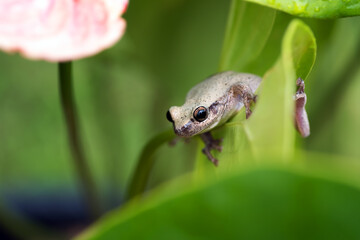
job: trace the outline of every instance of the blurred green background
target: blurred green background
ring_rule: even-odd
[[[81,127],[87,157],[101,193],[104,208],[109,209],[120,204],[127,184],[142,148],[153,135],[170,127],[164,115],[170,106],[182,104],[188,90],[195,84],[217,71],[230,3],[230,0],[175,0],[171,1],[159,0],[153,1],[138,0],[131,1],[127,12],[124,16],[128,24],[125,36],[113,47],[93,57],[74,62],[75,95],[80,117]],[[26,60],[19,56],[0,53],[0,185],[1,201],[7,206],[45,221],[85,214],[68,146],[65,126],[58,94],[57,64]],[[311,136],[300,143],[308,150],[360,159],[360,109],[357,105],[360,101],[360,17],[353,17],[335,20],[321,20],[303,19],[312,29],[317,40],[318,56],[306,88],[308,95],[307,107],[311,125]],[[195,151],[194,144],[179,143],[176,147],[163,146],[151,177],[150,186],[192,170]],[[262,55],[258,60],[264,62],[263,74],[278,56],[282,35],[292,16],[278,12],[273,31]]]

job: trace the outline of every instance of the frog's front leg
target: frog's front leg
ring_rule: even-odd
[[[232,96],[238,101],[242,102],[245,108],[246,112],[246,119],[247,119],[251,116],[252,112],[250,108],[252,102],[256,102],[256,97],[258,97],[254,94],[249,86],[242,84],[238,85],[235,85],[231,88],[230,89],[229,95]]]
[[[243,103],[245,107],[246,113],[246,119],[247,119],[251,116],[252,112],[250,108],[252,102],[256,103],[256,95],[255,95],[250,92],[245,92],[243,98]]]
[[[218,160],[211,154],[211,150],[214,149],[219,151],[220,152],[222,151],[222,147],[220,144],[222,141],[222,139],[214,139],[211,134],[210,132],[207,132],[200,135],[200,136],[205,144],[205,146],[202,150],[202,151],[212,163],[216,166],[218,166]]]

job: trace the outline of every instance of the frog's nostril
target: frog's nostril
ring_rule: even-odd
[[[173,123],[174,122],[170,113],[170,111],[167,111],[166,116],[168,121]]]

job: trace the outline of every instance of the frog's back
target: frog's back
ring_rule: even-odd
[[[216,99],[220,98],[220,97],[225,95],[231,87],[238,84],[239,85],[243,84],[251,88],[254,93],[259,86],[261,81],[260,77],[252,74],[246,73],[239,73],[231,71],[224,72],[218,73],[211,76],[202,82],[198,84],[191,89],[187,95],[186,100],[193,100],[207,102],[212,102]]]

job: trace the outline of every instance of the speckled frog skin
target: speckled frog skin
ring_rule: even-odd
[[[175,134],[182,137],[189,137],[209,131],[215,127],[224,123],[238,112],[245,105],[247,112],[247,118],[251,113],[249,106],[252,99],[253,100],[255,96],[255,92],[258,88],[261,82],[261,78],[252,74],[231,72],[233,71],[228,71],[213,75],[195,86],[188,92],[184,105],[171,107],[167,114],[167,119],[173,123]]]

